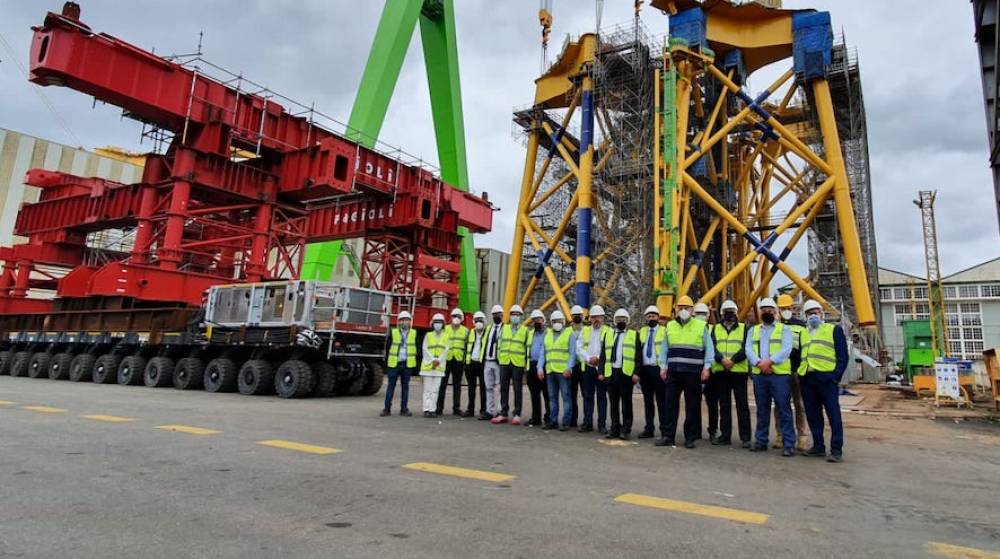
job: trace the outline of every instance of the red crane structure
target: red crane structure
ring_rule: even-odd
[[[200,305],[205,290],[212,285],[298,277],[305,243],[364,237],[361,285],[412,297],[416,325],[427,325],[431,313],[457,304],[460,224],[479,234],[491,230],[493,208],[487,199],[449,188],[429,169],[383,151],[368,149],[317,123],[313,110],[293,115],[272,92],[247,87],[241,76],[213,77],[199,67],[158,56],[112,36],[95,32],[79,20],[79,6],[69,1],[61,14],[47,13],[43,25],[35,28],[30,54],[30,81],[41,86],[65,86],[122,108],[126,115],[168,134],[170,141],[165,153],[148,155],[141,183],[128,184],[39,170],[28,171],[26,183],[42,189],[39,201],[21,207],[13,234],[28,238],[26,243],[0,248],[0,312],[7,314],[76,312],[91,308],[106,312],[126,311],[140,306]],[[96,251],[87,240],[101,231],[134,229],[134,242],[127,252]],[[57,299],[28,298],[31,288],[55,290]]]

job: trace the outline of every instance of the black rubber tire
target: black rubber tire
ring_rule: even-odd
[[[14,352],[9,350],[4,351],[0,352],[0,375],[9,375],[14,355]]]
[[[70,367],[74,357],[71,353],[62,352],[54,355],[49,365],[48,377],[52,380],[65,380],[69,378]]]
[[[27,375],[28,367],[32,354],[26,351],[19,351],[14,354],[11,364],[10,376],[15,377],[22,377]]]
[[[202,359],[194,357],[187,357],[179,360],[174,368],[173,377],[173,388],[180,390],[196,390],[203,388],[204,371],[205,367]]]
[[[274,387],[274,370],[272,365],[269,361],[261,359],[252,359],[245,362],[239,370],[238,379],[238,389],[241,394],[248,395],[261,395],[273,393]]]
[[[368,361],[366,364],[366,383],[360,394],[370,396],[378,393],[382,389],[385,374],[384,369],[381,364],[375,361]]]
[[[88,353],[82,353],[75,356],[72,361],[69,368],[69,380],[73,382],[88,382],[92,380],[92,375],[96,359],[95,355]]]
[[[237,387],[237,367],[233,360],[226,358],[216,358],[209,362],[205,368],[203,385],[206,391],[211,392],[233,392]]]
[[[168,357],[158,356],[149,360],[143,373],[143,382],[146,387],[166,387],[171,385],[173,380],[173,373],[175,366],[173,360]]]
[[[303,398],[309,395],[313,389],[314,377],[309,364],[302,360],[292,359],[281,364],[276,373],[274,382],[277,395],[283,398]]]
[[[114,354],[104,354],[97,358],[94,364],[92,376],[93,382],[99,384],[114,384],[117,380],[117,373],[121,360],[121,356]]]
[[[312,371],[315,379],[315,385],[312,394],[313,397],[328,397],[332,396],[336,385],[337,375],[336,369],[332,364],[327,361],[318,361],[311,364]]]
[[[48,378],[48,369],[52,358],[52,354],[47,352],[35,352],[30,359],[27,370],[27,376],[30,378]]]
[[[348,386],[346,390],[346,394],[352,396],[362,395],[367,385],[368,380],[367,375],[367,371],[365,368],[358,377],[353,380]]]
[[[131,355],[124,358],[119,365],[117,372],[117,382],[121,385],[137,385],[143,383],[143,377],[147,362],[145,358],[139,355]]]

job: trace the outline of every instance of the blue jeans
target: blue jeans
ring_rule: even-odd
[[[401,391],[400,410],[404,411],[408,410],[408,400],[410,379],[415,370],[404,366],[398,366],[394,368],[389,368],[387,372],[388,380],[388,384],[386,390],[384,406],[385,409],[391,409],[391,405],[397,380],[399,380],[401,385]]]
[[[562,426],[568,426],[572,419],[571,386],[571,379],[566,378],[561,374],[546,374],[546,379],[548,391],[550,413],[548,418],[548,422],[553,425],[560,425],[559,420],[559,399],[561,395],[563,403]]]
[[[837,377],[832,373],[824,373],[810,372],[801,378],[801,390],[805,412],[813,440],[813,448],[825,451],[824,430],[824,409],[830,425],[831,435],[830,447],[833,454],[841,454],[843,447],[843,429],[841,413],[839,402],[839,383]]]
[[[753,374],[753,378],[755,398],[757,411],[756,442],[761,445],[768,445],[772,399],[779,416],[779,427],[784,447],[789,450],[793,448],[796,440],[791,405],[791,380],[790,375],[773,375]]]
[[[607,406],[608,402],[606,384],[597,380],[598,373],[594,367],[586,366],[582,374],[583,396],[583,417],[581,421],[581,425],[593,425],[594,405],[596,395],[597,411],[598,417],[597,421],[598,429],[602,429],[606,426]]]

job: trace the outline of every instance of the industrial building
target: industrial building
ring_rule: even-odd
[[[994,184],[994,205],[1000,217],[1000,139],[997,135],[1000,124],[1000,108],[997,104],[997,96],[1000,91],[1000,76],[997,72],[996,65],[1000,51],[1000,37],[997,26],[1000,12],[1000,0],[973,0],[972,4],[974,12],[975,38],[978,47],[983,89],[985,113],[990,152],[989,158]]]
[[[1000,257],[943,277],[942,282],[947,330],[948,348],[951,356],[969,360],[981,359],[983,350],[1000,346]],[[904,319],[930,319],[926,278],[884,268],[878,268],[878,279],[881,304],[882,333],[886,350],[894,361],[902,362],[904,341],[901,324]]]

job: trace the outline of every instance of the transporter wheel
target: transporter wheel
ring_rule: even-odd
[[[274,389],[274,371],[270,362],[262,359],[252,359],[245,362],[239,370],[238,379],[238,389],[241,394],[248,395],[260,395],[272,393]]]
[[[143,381],[146,387],[163,387],[170,386],[173,380],[173,373],[175,366],[173,360],[168,357],[157,356],[149,360],[143,373]]]
[[[204,371],[204,387],[207,392],[233,392],[237,387],[237,370],[236,365],[233,360],[226,358],[216,358],[209,362]]]
[[[17,377],[27,376],[28,367],[31,357],[31,352],[23,351],[19,351],[14,354],[11,364],[10,376]]]
[[[73,382],[91,381],[96,358],[93,354],[85,353],[74,356],[69,368],[69,380]]]
[[[299,359],[291,359],[281,364],[277,371],[274,382],[276,394],[283,398],[302,398],[308,396],[313,389],[314,377],[309,364]]]
[[[117,373],[121,360],[120,356],[113,354],[104,354],[97,358],[94,364],[92,378],[93,382],[100,384],[114,384],[117,380]]]
[[[146,359],[139,355],[132,355],[124,358],[119,365],[117,372],[117,383],[123,385],[136,385],[142,383],[144,373],[146,366]]]
[[[49,378],[53,380],[65,380],[69,378],[70,369],[74,356],[69,353],[64,352],[54,355],[50,363],[48,374]]]
[[[173,371],[173,387],[179,390],[193,390],[202,388],[205,368],[203,362],[200,358],[190,357],[179,359]]]
[[[14,351],[7,350],[0,352],[0,375],[9,375],[10,373],[11,366],[14,356]]]
[[[312,394],[313,397],[328,397],[333,395],[337,377],[336,368],[330,363],[326,361],[319,361],[312,363],[311,367],[315,381],[315,385]]]
[[[365,375],[366,383],[361,393],[363,395],[373,395],[379,392],[382,388],[384,377],[384,369],[381,364],[375,361],[370,361],[366,363],[366,373]]]
[[[48,377],[48,370],[52,355],[51,353],[43,352],[35,352],[32,356],[29,362],[27,372],[28,377],[33,378],[43,378]]]

